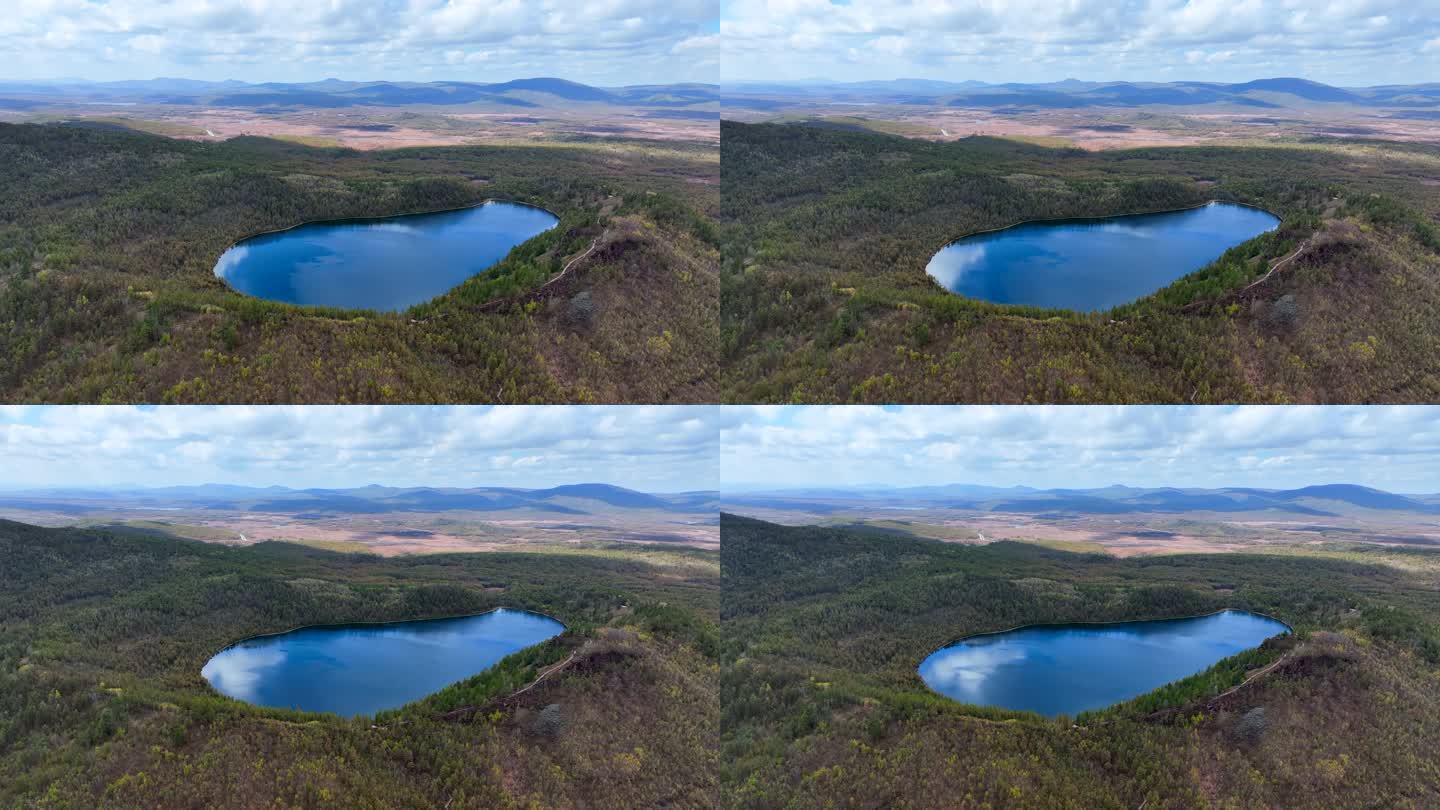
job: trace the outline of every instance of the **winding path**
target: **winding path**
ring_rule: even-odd
[[[510,695],[507,699],[513,699],[533,688],[543,680],[558,671],[564,668],[574,661],[579,651],[578,649],[571,653],[567,658],[538,675],[531,683]]]
[[[1315,236],[1313,235],[1304,240],[1292,253],[1277,260],[1263,276],[1242,288],[1231,293],[1227,293],[1215,299],[1205,299],[1195,300],[1181,307],[1181,311],[1191,312],[1220,303],[1227,300],[1233,300],[1266,281],[1284,266],[1292,262],[1311,246]],[[1109,324],[1124,324],[1125,321],[1112,319]],[[1193,403],[1195,394],[1192,393],[1191,402]]]
[[[514,298],[499,298],[490,300],[478,306],[477,310],[483,312],[493,311],[504,305],[522,300],[542,292],[566,276],[572,267],[595,251],[601,241],[608,236],[609,232],[608,229],[594,239],[588,249],[565,264],[561,272],[538,287],[533,292]],[[409,323],[416,324],[423,324],[428,322],[430,318],[420,319],[411,318]],[[434,314],[432,318],[439,318],[445,316],[444,312]]]
[[[566,658],[543,672],[527,685],[507,696],[491,699],[486,705],[501,704],[514,699],[522,694],[529,691],[545,679],[568,666],[574,661],[581,650],[577,649]],[[443,721],[462,721],[482,710],[483,706],[475,705],[466,705],[439,715],[436,718]]]
[[[608,234],[608,230],[594,239],[590,247],[581,254],[572,259],[563,267],[561,272],[541,286],[536,291],[543,290],[562,279],[575,264],[588,256],[597,248],[599,243]]]
[[[1269,270],[1265,275],[1243,288],[1242,292],[1250,289],[1266,281],[1284,265],[1290,263],[1299,256],[1310,246],[1313,236],[1304,240],[1295,251],[1277,261]]]
[[[1196,704],[1178,707],[1169,707],[1158,710],[1141,718],[1148,721],[1189,710],[1199,705],[1208,709],[1212,708],[1221,700],[1238,692],[1274,671],[1292,657],[1293,649],[1281,654],[1279,658],[1267,665],[1251,673],[1238,684]]]

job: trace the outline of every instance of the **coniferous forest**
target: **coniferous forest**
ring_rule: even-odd
[[[21,0],[0,9],[0,347],[0,810],[1437,810],[1440,792],[1440,0],[718,0]]]
[[[1427,402],[1440,397],[1440,274],[1440,201],[1431,182],[1440,153],[1433,145],[1328,139],[1262,145],[1154,147],[1095,152],[982,136],[942,144],[865,131],[795,124],[722,123],[722,311],[724,395],[729,402],[816,403],[1008,403]],[[924,271],[932,254],[960,236],[1030,220],[1104,216],[1185,208],[1211,200],[1240,202],[1268,209],[1282,218],[1279,228],[1230,249],[1213,263],[1136,302],[1099,314],[998,305],[949,293]],[[1299,249],[1299,254],[1268,278],[1268,270]]]
[[[0,774],[0,803],[8,807],[714,807],[717,787],[718,567],[713,553],[674,549],[656,557],[637,550],[602,549],[569,554],[515,553],[428,555],[389,559],[274,542],[236,548],[123,531],[41,528],[0,520]],[[546,612],[567,624],[564,634],[511,656],[484,672],[403,709],[355,719],[257,707],[217,695],[199,674],[207,658],[238,639],[310,625],[477,614],[498,606]]]
[[[643,141],[575,141],[549,144],[418,148],[363,152],[254,137],[202,144],[113,128],[0,124],[0,386],[0,399],[24,402],[470,402],[695,402],[715,399],[718,242],[712,218],[718,205],[714,147]],[[398,314],[302,307],[241,295],[212,273],[223,250],[244,237],[316,220],[372,217],[468,206],[488,199],[518,200],[547,208],[561,218],[558,226],[516,247],[500,264],[432,301]],[[566,263],[585,255],[558,281]]]
[[[1356,559],[1327,559],[1317,555],[1183,554],[1123,559],[1010,542],[967,547],[885,531],[787,526],[727,515],[722,517],[722,782],[725,806],[751,808],[859,806],[866,807],[1423,807],[1435,803],[1440,776],[1432,751],[1440,725],[1440,596],[1432,582],[1440,558],[1434,551],[1373,548]],[[1296,631],[1126,703],[1078,717],[1053,718],[959,703],[929,690],[915,672],[923,657],[962,636],[1028,624],[1171,618],[1225,609],[1238,608],[1274,615]],[[1236,690],[1249,674],[1271,665],[1265,677]]]

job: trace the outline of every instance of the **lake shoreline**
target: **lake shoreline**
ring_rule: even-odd
[[[235,696],[224,691],[205,673],[214,661],[252,642],[281,638],[308,630],[336,631],[374,629],[389,626],[482,618],[506,611],[552,622],[559,627],[559,631],[542,640],[524,646],[506,654],[561,638],[572,630],[571,626],[551,615],[538,611],[521,608],[499,606],[479,612],[405,619],[308,624],[274,632],[252,634],[228,644],[210,656],[200,671],[200,679],[210,695],[236,701],[263,710],[297,711],[317,715],[334,714],[343,718],[364,716],[373,718],[378,712],[391,709],[383,709],[351,715],[324,709],[271,705]],[[390,708],[399,708],[414,700]],[[488,669],[493,663],[481,669]]]
[[[475,203],[461,206],[364,217],[348,217],[306,220],[290,226],[251,233],[232,242],[221,251],[220,256],[242,243],[258,237],[283,233],[310,225],[376,222],[394,219],[465,211],[479,208],[492,203],[504,203],[536,209],[546,213],[555,218],[558,224],[562,219],[560,215],[542,206],[527,202],[502,198],[486,198]],[[214,263],[220,262],[218,255]],[[222,276],[214,275],[224,281]]]
[[[930,693],[963,705],[1052,718],[1111,708],[1211,669],[1223,660],[1259,649],[1271,640],[1295,634],[1295,628],[1277,618],[1241,608],[1223,608],[1208,613],[1136,620],[1023,624],[1007,629],[969,634],[933,650],[912,670]],[[1061,649],[1070,649],[1070,656],[1081,656],[1086,672],[1107,673],[1107,680],[1090,684],[1083,676],[1072,684],[1068,674],[1063,684],[1074,689],[1052,692],[1062,684],[1053,680],[1066,670],[1050,658]],[[1153,668],[1114,670],[1109,656],[1123,667],[1140,667],[1138,660],[1129,660],[1141,650],[1163,653],[1168,664]],[[1017,634],[1014,657],[992,649],[981,638]],[[1227,614],[1235,614],[1238,625],[1196,624]],[[1197,655],[1197,638],[1204,640]]]
[[[1083,223],[1101,220],[1182,212],[1196,210],[1216,204],[1231,204],[1248,208],[1268,214],[1277,220],[1277,227],[1284,222],[1284,217],[1261,206],[1240,201],[1213,199],[1192,205],[1175,208],[1136,211],[1092,216],[1040,218],[1022,220],[1008,225],[969,232],[942,244],[936,253],[964,240],[976,236],[999,232],[1029,224],[1059,224],[1069,222]]]
[[[250,641],[286,635],[307,629],[337,629],[349,627],[364,627],[457,619],[474,618],[505,610],[528,613],[546,618],[556,622],[566,629],[562,633],[570,631],[570,626],[558,618],[539,611],[522,608],[495,607],[487,610],[473,613],[403,619],[310,624],[296,626],[289,629],[274,632],[253,634],[230,643],[211,655],[211,658]]]
[[[292,225],[248,234],[228,244],[214,260],[210,274],[231,292],[268,303],[305,309],[397,316],[439,299],[502,263],[517,248],[559,227],[564,220],[552,210],[529,202],[490,197],[468,205],[372,216],[308,219]],[[333,248],[338,270],[353,275],[335,289],[333,279],[328,293],[317,294],[312,280],[308,295],[297,281],[314,261],[287,264],[290,283],[278,290],[273,286],[274,268],[267,265],[281,241],[292,240],[342,240],[350,244]],[[430,273],[395,274],[395,269],[365,262],[364,257],[377,254],[374,242],[386,228],[419,231],[440,223],[428,242],[436,253],[422,256],[425,266],[440,269]],[[451,229],[435,217],[462,217],[475,251],[494,259],[459,278],[455,271],[474,266],[475,256],[455,253],[462,248],[456,236],[442,236]],[[396,277],[415,277],[416,289],[387,289]],[[341,289],[385,291],[389,294],[337,294],[334,290]],[[540,219],[543,214],[544,224],[524,219]],[[492,249],[506,246],[504,250],[491,254]]]
[[[1205,618],[1229,612],[1245,613],[1274,621],[1284,626],[1288,633],[1295,634],[1294,628],[1286,622],[1273,616],[1256,611],[1238,608],[1222,608],[1207,613],[1152,619],[1132,619],[1036,623],[1018,625],[1011,628],[967,634],[945,643],[926,655],[921,661],[939,651],[975,638],[1010,633],[1026,629],[1080,627],[1110,624],[1130,624],[1167,621],[1178,621]]]
[[[939,292],[1000,307],[1017,307],[1030,312],[1048,311],[1098,314],[1144,300],[1219,262],[1230,251],[1239,249],[1283,228],[1286,220],[1267,209],[1247,203],[1212,199],[1185,207],[1092,216],[1038,218],[971,232],[946,242],[931,255],[923,270]]]

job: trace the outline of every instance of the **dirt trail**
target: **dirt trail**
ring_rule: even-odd
[[[1266,281],[1282,267],[1300,256],[1310,245],[1313,239],[1313,236],[1304,240],[1294,252],[1276,262],[1265,275],[1243,288],[1242,292],[1246,291]]]
[[[1217,299],[1203,299],[1192,301],[1181,308],[1185,312],[1192,312],[1212,306],[1218,302],[1241,297],[1253,288],[1268,280],[1286,265],[1291,263],[1305,252],[1311,245],[1316,236],[1312,235],[1304,240],[1293,252],[1277,260],[1263,276],[1242,288],[1231,293],[1226,293]],[[1111,324],[1123,324],[1125,321],[1111,320]],[[1193,403],[1193,393],[1190,401]]]
[[[571,260],[563,267],[561,272],[541,286],[538,290],[544,290],[562,279],[574,265],[594,252],[601,240],[608,236],[609,231],[607,230],[593,240],[591,246],[585,251]]]
[[[569,666],[575,659],[581,650],[577,649],[566,658],[543,672],[527,685],[507,696],[491,700],[487,705],[503,704],[513,700],[536,686],[551,675]],[[467,705],[438,715],[436,719],[449,722],[464,722],[485,707],[475,705]]]

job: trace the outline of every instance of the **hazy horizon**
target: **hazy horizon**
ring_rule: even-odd
[[[509,489],[525,491],[538,491],[570,486],[607,486],[649,494],[664,495],[692,492],[718,492],[718,488],[680,489],[640,489],[600,480],[561,480],[553,483],[523,486],[477,482],[464,485],[386,483],[372,482],[365,484],[342,486],[290,486],[275,484],[232,484],[209,481],[197,484],[142,485],[108,484],[88,486],[68,486],[62,485],[41,487],[0,484],[0,493],[59,492],[89,492],[112,493],[147,492],[175,489],[234,488],[257,490],[314,491],[347,491],[376,487],[387,489]]]
[[[513,81],[536,80],[559,80],[603,88],[615,88],[631,86],[687,84],[717,84],[715,80],[690,82],[661,80],[620,84],[603,84],[585,80],[545,74],[516,74],[502,77],[462,78],[441,75],[418,78],[349,78],[343,75],[326,76],[313,79],[266,81],[232,77],[210,79],[184,75],[159,75],[122,78],[104,78],[98,79],[75,76],[58,76],[27,78],[0,75],[0,83],[35,85],[52,84],[56,85],[103,84],[171,81],[204,82],[213,84],[236,83],[249,85],[270,84],[308,84],[329,81],[335,81],[359,84],[390,83],[408,83],[412,84],[437,83],[500,84]]]
[[[1347,89],[1365,89],[1369,87],[1386,86],[1398,83],[1364,84],[1333,84],[1303,75],[1251,75],[1250,76],[1227,81],[1210,78],[1178,76],[1161,79],[1131,78],[1089,78],[1073,75],[1051,80],[1025,81],[1009,81],[971,76],[937,78],[907,75],[899,75],[851,80],[841,80],[819,76],[794,79],[727,79],[722,84],[741,85],[765,85],[806,86],[843,85],[864,83],[929,82],[943,82],[960,86],[968,82],[978,82],[993,86],[1008,84],[1021,84],[1038,85],[1074,82],[1089,84],[1243,84],[1256,81],[1279,80],[1302,80]],[[1416,85],[1434,84],[1438,82],[1418,79],[1412,82],[1397,84]]]
[[[824,490],[844,491],[858,493],[873,493],[896,492],[927,488],[966,487],[984,487],[999,490],[1027,490],[1039,492],[1067,490],[1074,491],[1089,491],[1122,488],[1138,490],[1161,490],[1165,489],[1213,491],[1227,489],[1249,489],[1275,491],[1288,491],[1305,487],[1264,487],[1233,485],[1225,485],[1202,487],[1165,484],[1143,484],[1114,482],[1081,487],[1038,487],[1019,484],[1006,486],[981,484],[964,481],[951,481],[944,483],[902,486],[876,483],[846,485],[790,485],[779,487],[771,487],[761,484],[723,484],[721,494],[777,493]],[[1329,481],[1321,484],[1309,484],[1304,486],[1356,486],[1388,492],[1399,495],[1440,495],[1440,491],[1401,491],[1384,489],[1346,481]]]

